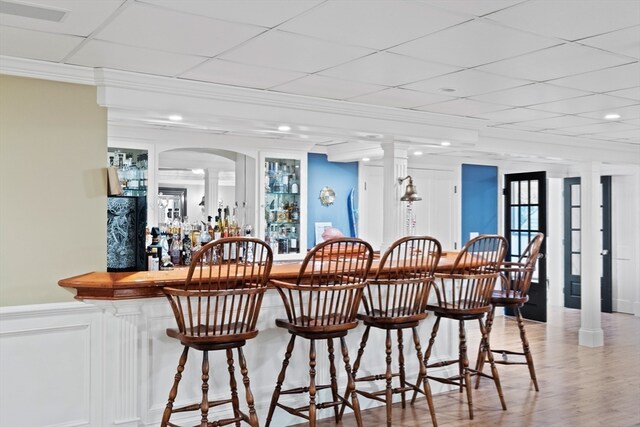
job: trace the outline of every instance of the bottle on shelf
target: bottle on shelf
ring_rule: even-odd
[[[179,237],[179,234],[173,234],[170,248],[169,253],[171,258],[171,262],[176,266],[181,264],[182,243]]]
[[[185,233],[184,237],[182,240],[182,264],[186,266],[190,265],[191,263],[191,259],[192,251],[191,253],[192,245],[191,238],[190,234],[186,233]]]
[[[295,175],[292,175],[292,177],[290,187],[290,193],[294,194],[298,194],[299,192],[299,186],[296,179]]]
[[[215,224],[213,230],[213,239],[216,240],[220,239],[222,236],[221,227],[220,218],[221,217],[217,216],[215,218]]]

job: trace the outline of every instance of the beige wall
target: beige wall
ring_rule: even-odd
[[[74,295],[56,284],[59,279],[92,271],[106,269],[106,193],[107,111],[96,104],[96,87],[0,75],[0,306],[69,301]]]

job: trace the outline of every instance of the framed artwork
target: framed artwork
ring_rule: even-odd
[[[327,228],[331,228],[333,223],[329,222],[316,222],[314,223],[315,227],[315,243],[316,245],[323,242],[324,240],[322,236],[326,229]]]

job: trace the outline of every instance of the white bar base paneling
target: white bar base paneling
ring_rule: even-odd
[[[164,298],[120,301],[92,301],[0,308],[0,425],[14,427],[65,426],[159,426],[182,347],[179,342],[166,336],[165,329],[176,324],[168,303]],[[285,315],[277,292],[267,291],[260,315],[258,337],[246,343],[244,350],[260,423],[264,424],[275,381],[281,366],[289,334],[275,326],[275,319]],[[179,389],[176,405],[201,401],[201,352],[191,350]],[[384,331],[372,330],[358,376],[385,373]],[[288,371],[284,387],[307,386],[309,341],[298,338]],[[229,375],[224,352],[210,352],[210,399],[227,397],[229,393]],[[443,319],[430,361],[448,359],[457,354],[457,323]],[[417,375],[417,363],[410,330],[404,333],[404,352],[408,380],[413,381]],[[329,376],[326,344],[317,341],[317,381],[328,381]],[[355,360],[363,330],[362,325],[347,335],[351,366]],[[277,408],[271,425],[284,426],[305,421]],[[339,385],[343,391],[346,381],[338,340],[334,340]],[[434,319],[431,315],[420,327],[422,354],[426,349]],[[246,408],[245,394],[238,365],[235,371],[241,405]],[[307,404],[305,395],[285,396],[282,401],[298,406]],[[198,412],[171,418],[179,423],[198,423]],[[224,405],[209,412],[215,417],[232,415]],[[362,408],[377,406],[378,402],[358,397]],[[444,392],[448,387],[432,381],[431,386],[434,393]],[[321,410],[319,417],[332,417],[333,410]],[[453,368],[448,366],[446,375],[455,375]],[[429,372],[438,375],[443,374],[435,369]],[[371,385],[363,383],[362,388],[371,389]],[[394,349],[394,364],[398,355]]]

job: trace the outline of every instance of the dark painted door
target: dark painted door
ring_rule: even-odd
[[[565,307],[581,309],[581,278],[580,274],[581,266],[581,218],[580,177],[565,178],[564,185],[564,209],[565,225],[564,246],[565,250],[564,265],[565,274],[564,293]],[[602,298],[601,311],[606,312],[612,312],[612,266],[611,211],[611,176],[601,176],[601,183],[602,192],[600,205],[602,213],[601,233],[602,243],[602,252],[601,297]]]
[[[517,260],[535,234],[541,232],[547,235],[546,172],[530,172],[530,173],[505,174],[505,236],[509,242],[509,248],[508,259]],[[529,292],[529,300],[521,310],[524,318],[546,322],[546,305],[547,301],[546,290],[546,238],[541,247],[541,257],[538,261],[537,268],[534,274]]]

